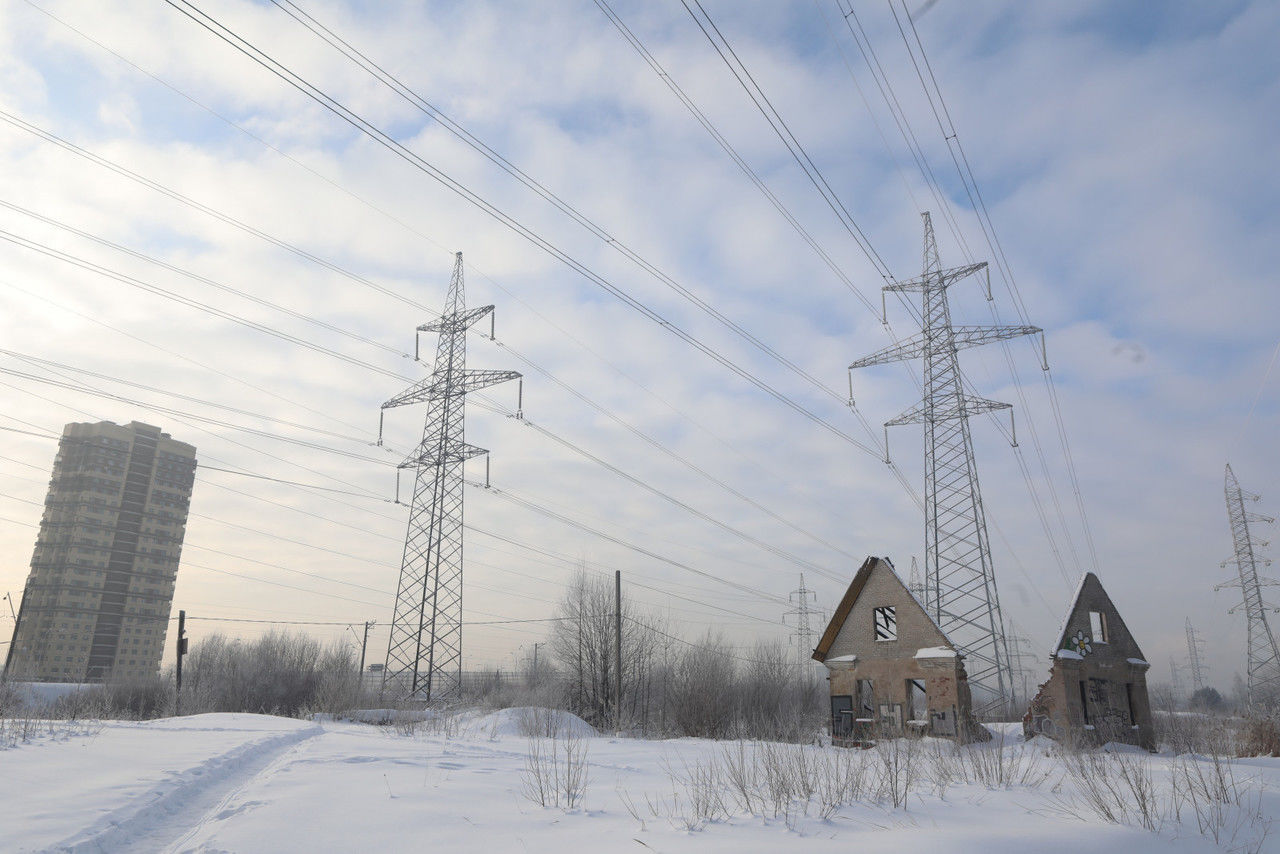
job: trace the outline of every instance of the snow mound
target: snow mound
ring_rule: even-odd
[[[598,735],[595,729],[584,720],[568,711],[533,707],[515,707],[500,710],[478,716],[468,723],[467,729],[472,733],[492,736],[519,736],[594,737]]]

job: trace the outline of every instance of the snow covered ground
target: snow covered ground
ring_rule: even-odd
[[[1220,839],[1202,833],[1189,801],[1176,812],[1169,791],[1171,775],[1194,760],[1126,753],[1100,760],[1143,770],[1154,784],[1158,831],[1144,829],[1137,813],[1112,824],[1089,808],[1079,786],[1045,744],[1022,745],[1011,727],[1003,746],[976,746],[965,750],[1000,751],[1016,782],[976,782],[997,763],[957,761],[949,744],[926,742],[892,753],[807,749],[809,758],[835,755],[864,770],[864,784],[894,766],[915,775],[904,803],[894,808],[890,797],[865,794],[824,819],[817,794],[778,813],[762,799],[752,812],[721,791],[725,811],[708,822],[697,821],[694,800],[709,789],[680,782],[732,754],[737,745],[690,739],[655,741],[565,735],[591,732],[577,719],[539,719],[542,725],[558,725],[557,749],[572,743],[585,749],[587,775],[582,805],[571,809],[539,806],[527,798],[530,712],[508,711],[393,726],[216,713],[155,721],[57,725],[14,747],[0,747],[0,851],[125,851],[280,852],[356,851],[529,852],[848,852],[854,850],[905,850],[951,852],[1122,852],[1280,851],[1280,827],[1264,838],[1270,820],[1280,816],[1280,759],[1242,760],[1231,768],[1243,806],[1223,805]],[[553,741],[539,738],[544,758]]]

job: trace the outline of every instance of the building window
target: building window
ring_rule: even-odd
[[[1092,643],[1109,643],[1107,622],[1105,613],[1096,611],[1090,611],[1090,624],[1092,639]]]
[[[871,680],[859,679],[855,682],[856,716],[862,719],[873,719],[875,714],[874,695],[873,684]]]
[[[874,628],[876,641],[897,641],[896,610],[894,606],[883,606],[874,608]]]

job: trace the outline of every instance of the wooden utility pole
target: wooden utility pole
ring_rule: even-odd
[[[615,574],[615,730],[616,734],[621,734],[622,710],[622,654],[621,649],[622,639],[621,616],[621,571],[616,569]]]

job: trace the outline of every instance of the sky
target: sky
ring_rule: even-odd
[[[423,407],[389,410],[383,448],[376,447],[380,404],[431,369],[413,362],[414,328],[440,313],[455,254],[463,251],[468,306],[495,305],[495,340],[472,334],[467,365],[524,372],[521,421],[513,384],[470,397],[466,439],[490,450],[489,488],[467,488],[466,666],[513,666],[545,638],[548,623],[477,624],[547,618],[578,565],[611,575],[684,638],[720,631],[734,645],[791,636],[786,600],[803,583],[829,613],[865,555],[888,555],[905,575],[923,552],[923,516],[908,491],[924,492],[921,428],[893,427],[885,466],[883,424],[916,401],[918,368],[846,366],[916,330],[910,304],[888,298],[889,332],[880,320],[881,285],[921,273],[921,211],[931,210],[944,266],[993,260],[989,303],[982,274],[950,289],[954,323],[1028,323],[1043,328],[1051,381],[1041,371],[1039,337],[963,351],[960,362],[975,394],[1012,404],[1019,447],[1010,447],[1008,412],[971,422],[1003,613],[1041,673],[1080,573],[1096,570],[1161,681],[1187,659],[1185,620],[1203,637],[1209,683],[1226,691],[1244,664],[1245,624],[1220,562],[1231,555],[1222,474],[1228,460],[1261,513],[1280,513],[1280,344],[1275,144],[1280,114],[1280,9],[1265,3],[1123,3],[907,2],[929,65],[924,69],[902,4],[703,2],[705,12],[830,189],[824,199],[682,2],[609,4],[618,18],[776,200],[754,185],[595,2],[378,4],[309,0],[297,6],[400,81],[420,102],[401,97],[272,3],[201,0],[197,7],[385,135],[379,143],[166,3],[0,2],[0,368],[6,403],[0,422],[0,590],[20,592],[57,443],[45,437],[73,420],[147,421],[196,446],[200,463],[175,600],[193,629],[249,637],[290,622],[321,637],[355,642],[354,625],[373,620],[368,661],[384,656],[408,508],[395,504],[395,465],[420,437]],[[440,114],[529,179],[522,185],[437,119]],[[502,212],[505,225],[446,183]]]

